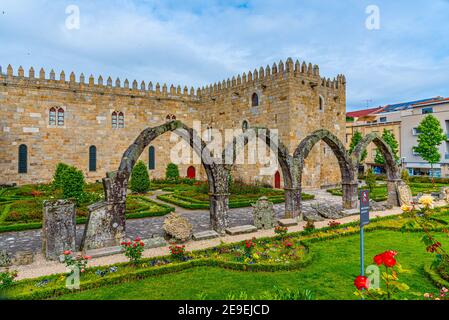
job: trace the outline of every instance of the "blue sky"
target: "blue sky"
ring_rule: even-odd
[[[16,70],[21,64],[27,71],[31,65],[37,70],[43,66],[48,73],[53,67],[58,75],[61,70],[89,75],[144,81],[163,82],[192,86],[202,86],[290,57],[319,65],[321,74],[332,78],[341,72],[347,76],[347,96],[348,110],[436,96],[449,96],[449,44],[447,40],[449,28],[449,0],[384,1],[374,0],[308,0],[228,0],[153,0],[78,0],[0,0],[0,63],[4,71],[9,63]],[[380,30],[368,30],[364,24],[368,16],[365,11],[368,5],[377,5],[380,10]],[[65,10],[68,5],[77,5],[80,10],[80,29],[68,30],[65,24],[67,16]]]

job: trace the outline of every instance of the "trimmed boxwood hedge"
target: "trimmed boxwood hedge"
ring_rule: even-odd
[[[158,205],[162,209],[156,212],[145,211],[149,209],[144,207],[130,213],[126,214],[126,219],[139,219],[143,218],[152,217],[163,216],[175,211],[175,208],[165,204],[157,202],[143,196],[136,196],[139,200],[150,203]],[[31,222],[33,223],[28,223],[10,224],[0,225],[0,233],[11,232],[23,231],[28,230],[33,230],[42,228],[42,222]],[[79,217],[75,220],[77,224],[85,224],[88,218],[84,217]]]
[[[173,193],[172,194],[158,195],[157,199],[173,204],[186,209],[196,210],[205,209],[209,209],[209,202],[202,201],[197,199],[180,195],[181,194]],[[253,198],[249,199],[229,200],[229,208],[236,208],[249,207],[257,201],[257,199]],[[286,202],[284,196],[267,196],[268,200],[275,204]],[[314,199],[314,195],[303,194],[303,200],[309,200]]]

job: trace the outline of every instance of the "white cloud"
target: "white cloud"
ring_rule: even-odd
[[[449,83],[448,67],[449,45],[443,41],[449,26],[449,22],[445,15],[449,6],[447,1],[417,2],[403,1],[377,1],[381,14],[381,31],[369,31],[364,28],[368,1],[351,0],[343,2],[315,1],[229,1],[179,1],[169,0],[147,1],[115,0],[88,1],[2,0],[0,11],[6,11],[0,18],[0,38],[2,42],[0,61],[2,65],[45,67],[48,73],[52,67],[58,72],[62,69],[81,73],[133,79],[191,85],[205,85],[291,56],[319,64],[322,75],[332,77],[343,72],[348,78],[348,104],[350,108],[365,105],[365,100],[372,100],[374,105],[448,94],[444,92]],[[64,27],[65,7],[70,4],[79,5],[81,13],[81,30],[68,30]]]

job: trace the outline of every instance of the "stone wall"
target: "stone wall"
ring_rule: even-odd
[[[320,77],[318,66],[295,63],[290,59],[285,63],[275,64],[271,67],[263,68],[197,90],[165,85],[115,81],[108,79],[79,76],[79,80],[72,74],[67,76],[63,73],[56,77],[53,71],[48,75],[42,69],[38,74],[31,70],[26,78],[21,68],[15,74],[10,66],[5,74],[0,75],[0,106],[2,113],[0,121],[0,151],[0,185],[12,183],[22,184],[51,181],[57,162],[65,162],[83,170],[88,181],[100,180],[109,171],[115,171],[118,167],[122,154],[143,129],[163,124],[167,115],[173,115],[187,125],[195,128],[193,121],[201,121],[203,131],[209,126],[216,129],[241,128],[244,120],[248,121],[250,127],[278,128],[280,138],[292,153],[302,139],[317,129],[326,128],[340,138],[344,139],[345,89],[344,75],[331,80]],[[333,154],[321,143],[316,146],[308,159],[303,179],[306,186],[318,187],[322,185],[338,183],[340,179]],[[166,165],[170,162],[170,151],[175,142],[169,142],[170,133],[157,138],[152,144],[156,150],[156,169],[150,172],[151,178],[164,178]],[[239,165],[234,168],[234,177],[248,182],[261,181],[271,185],[275,184],[273,176],[260,176],[258,165]],[[18,174],[18,148],[22,143],[28,146],[28,173]],[[64,126],[49,126],[49,111],[52,107],[64,109]],[[93,144],[97,149],[97,170],[89,173],[89,148]],[[123,112],[125,117],[124,128],[112,128],[112,115],[114,111]],[[198,179],[206,180],[205,172],[200,165],[195,164]],[[258,93],[259,106],[253,107],[251,101],[252,93]],[[180,176],[186,176],[189,165],[180,165]],[[140,158],[148,164],[148,150]],[[320,98],[324,107],[320,111]]]

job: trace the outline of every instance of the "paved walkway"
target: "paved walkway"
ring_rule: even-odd
[[[27,231],[0,233],[0,250],[4,250],[13,255],[19,251],[28,251],[41,252],[41,229]],[[126,227],[127,235],[131,238],[139,236],[145,239],[155,235],[163,235],[163,230],[162,228],[165,217],[151,217],[149,218],[128,220]],[[176,212],[186,217],[192,224],[194,228],[194,232],[210,230],[210,219],[208,210],[190,210],[182,208],[170,204],[168,205],[176,207]],[[341,209],[342,197],[334,196],[324,190],[310,190],[306,192],[315,195],[315,200],[303,201],[303,212],[311,211],[311,206],[319,204],[334,206]],[[253,224],[252,211],[250,207],[229,210],[229,224],[231,227],[235,226]],[[282,218],[284,214],[284,203],[274,205],[274,207],[278,218]],[[79,245],[84,229],[84,224],[77,226],[77,245]],[[150,198],[155,199],[157,195],[165,193],[161,191],[156,191]],[[154,201],[161,202],[159,199]]]

